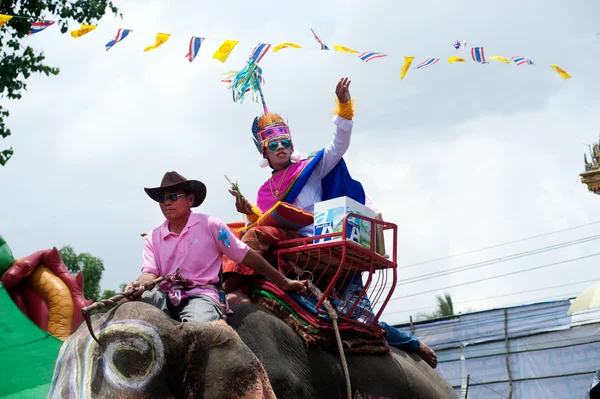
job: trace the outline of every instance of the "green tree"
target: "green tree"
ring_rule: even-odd
[[[75,274],[82,272],[84,281],[84,295],[86,299],[90,299],[97,300],[100,296],[100,283],[104,269],[103,261],[99,258],[95,257],[88,253],[77,254],[71,246],[65,246],[59,250],[63,262],[70,273]]]
[[[127,283],[124,283],[119,286],[120,290],[121,291],[111,290],[104,290],[102,294],[101,299],[107,299],[111,297],[115,296],[125,291],[125,289],[127,285]]]
[[[112,297],[118,294],[117,291],[113,290],[104,290],[100,299],[107,299]]]
[[[45,57],[43,53],[35,50],[30,46],[22,44],[21,39],[27,36],[30,30],[30,22],[45,19],[50,14],[58,18],[57,23],[63,35],[68,29],[68,22],[73,21],[79,23],[93,24],[109,10],[116,14],[121,15],[117,7],[109,0],[0,0],[0,14],[18,16],[13,18],[0,29],[0,98],[6,98],[10,100],[18,100],[27,89],[26,81],[32,73],[43,73],[47,76],[56,75],[60,72],[59,68],[49,66],[44,64]],[[11,131],[6,127],[5,120],[9,115],[9,111],[4,107],[0,105],[0,138],[4,139],[11,135]],[[7,149],[0,145],[0,165],[4,166],[14,153],[12,147]]]
[[[417,315],[417,320],[429,320],[433,319],[453,316],[455,314],[454,311],[453,302],[450,294],[445,293],[443,296],[438,295],[436,296],[437,302],[437,307],[435,311],[431,312],[422,312]]]

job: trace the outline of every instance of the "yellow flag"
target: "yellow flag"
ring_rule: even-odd
[[[359,51],[351,49],[345,46],[334,44],[334,47],[335,51],[348,53],[355,54],[359,53]]]
[[[221,46],[219,48],[214,54],[212,58],[216,59],[224,63],[235,47],[239,42],[240,41],[229,40],[225,40]]]
[[[401,71],[400,79],[402,80],[405,76],[411,64],[414,59],[414,56],[405,56],[405,61]]]
[[[90,32],[95,29],[96,29],[97,26],[82,24],[80,29],[76,30],[75,30],[70,33],[73,38],[78,38]]]
[[[170,38],[171,34],[161,33],[157,33],[154,45],[149,46],[144,49],[144,52],[146,52],[157,48],[163,44]]]
[[[557,65],[555,64],[551,65],[551,67],[564,79],[568,79],[572,77],[564,70]]]
[[[0,27],[2,26],[11,19],[12,19],[12,16],[8,15],[6,15],[0,14]]]
[[[278,45],[273,48],[273,52],[276,52],[282,49],[287,48],[301,48],[301,46],[297,44],[286,42],[285,42]]]
[[[492,60],[494,60],[506,63],[506,64],[510,64],[510,62],[507,58],[500,56],[489,56],[488,58]]]
[[[460,57],[455,56],[451,56],[448,60],[448,63],[453,64],[451,63],[458,62],[465,62],[465,59]]]

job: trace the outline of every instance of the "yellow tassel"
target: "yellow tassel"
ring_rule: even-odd
[[[355,110],[354,103],[354,99],[352,98],[349,102],[345,103],[341,103],[337,97],[335,99],[337,106],[335,113],[341,117],[345,119],[350,120],[353,118]]]
[[[246,219],[251,223],[255,223],[262,215],[262,213],[260,209],[256,206],[253,205],[252,208],[253,214],[249,215],[246,215]]]

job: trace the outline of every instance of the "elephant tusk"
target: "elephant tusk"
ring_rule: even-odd
[[[110,298],[99,301],[81,309],[81,312],[83,316],[91,336],[99,345],[103,346],[97,338],[94,333],[93,328],[91,324],[91,314],[94,310],[103,308],[111,305],[123,299],[127,298],[131,298],[135,291],[134,289],[129,289],[129,290],[116,295]],[[148,290],[151,287],[158,283],[165,278],[161,276],[156,279],[149,281],[143,283],[144,291]]]

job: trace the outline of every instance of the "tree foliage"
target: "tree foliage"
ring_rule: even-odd
[[[71,246],[65,246],[59,250],[62,260],[69,272],[75,275],[81,271],[83,275],[84,283],[84,295],[86,299],[90,299],[97,300],[101,298],[100,293],[100,283],[104,269],[103,261],[99,258],[95,257],[88,253],[77,254]]]
[[[429,313],[425,312],[420,313],[417,315],[417,319],[422,320],[428,320],[440,318],[453,316],[455,314],[454,311],[453,302],[450,294],[445,293],[443,296],[438,295],[436,296],[437,302],[437,307],[435,311]]]
[[[118,8],[109,0],[0,0],[0,14],[18,16],[13,18],[0,29],[0,99],[18,100],[27,89],[26,80],[34,73],[42,73],[47,76],[56,75],[60,72],[59,68],[44,64],[45,58],[43,53],[23,44],[21,40],[29,34],[31,22],[46,19],[55,20],[63,34],[67,32],[69,22],[73,21],[78,23],[93,24],[110,10],[116,15],[120,15]],[[8,109],[0,104],[0,142],[12,134],[5,122],[9,115]],[[0,143],[0,165],[4,166],[14,153],[12,148],[4,148]]]

